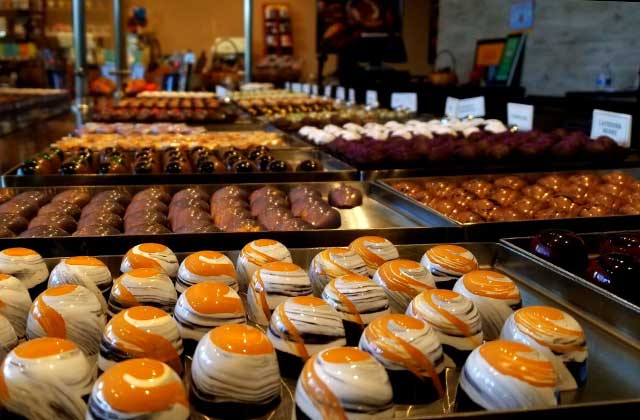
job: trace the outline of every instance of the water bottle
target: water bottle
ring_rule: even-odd
[[[610,90],[612,85],[612,72],[609,63],[604,65],[596,80],[596,88],[601,91]]]

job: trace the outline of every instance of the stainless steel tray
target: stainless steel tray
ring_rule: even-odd
[[[501,239],[501,241],[507,248],[538,265],[543,266],[563,279],[555,287],[564,292],[562,297],[587,311],[599,311],[602,307],[607,309],[599,314],[600,318],[614,326],[624,334],[640,342],[640,305],[633,303],[590,282],[585,279],[533,254],[529,246],[532,236]],[[590,253],[595,250],[598,243],[603,236],[615,232],[601,232],[579,235],[584,239]]]
[[[640,215],[628,215],[596,217],[582,217],[559,219],[549,219],[495,222],[463,223],[454,220],[426,205],[403,194],[392,187],[389,182],[442,179],[452,181],[467,179],[469,175],[462,176],[438,176],[418,178],[387,178],[375,180],[376,192],[385,197],[385,202],[401,214],[409,214],[418,219],[422,222],[431,226],[487,226],[490,230],[493,226],[512,230],[519,226],[538,226],[537,229],[542,229],[545,224],[555,224],[576,221],[582,221],[586,223],[600,223],[609,227],[609,223],[622,224],[631,223],[640,226]],[[585,172],[599,174],[609,173],[613,170],[618,170],[640,180],[640,168],[614,168],[607,170],[571,171],[577,173]],[[541,177],[547,175],[563,173],[568,173],[555,171],[553,172],[540,172],[534,173],[530,172],[508,173],[510,175],[525,177]],[[495,175],[474,175],[473,178],[488,179],[495,177]]]
[[[616,303],[607,300],[599,307],[588,312],[565,300],[567,291],[562,282],[563,274],[537,262],[509,247],[494,243],[461,243],[475,254],[481,266],[485,268],[491,267],[508,275],[516,281],[523,299],[523,305],[550,305],[566,311],[576,318],[585,331],[589,348],[588,377],[586,385],[577,391],[561,393],[561,406],[553,409],[537,410],[520,410],[493,412],[453,413],[450,407],[454,401],[457,384],[457,372],[453,370],[447,372],[447,382],[452,385],[447,390],[446,402],[420,406],[396,406],[395,418],[516,418],[520,419],[555,418],[567,418],[587,411],[591,414],[606,413],[610,415],[617,412],[622,413],[640,404],[640,369],[640,343],[620,335],[600,318],[604,313],[615,309]],[[267,418],[277,420],[293,419],[293,393],[295,389],[295,381],[284,381],[282,402],[280,407]],[[304,268],[308,266],[313,257],[324,248],[291,248],[293,261]],[[425,251],[434,245],[407,245],[398,247],[401,257],[418,260]],[[114,275],[118,275],[121,255],[98,257],[109,267]],[[47,258],[46,262],[50,269],[59,262],[59,258]],[[235,262],[239,251],[227,251],[227,255]],[[577,288],[574,297],[579,297],[586,289]],[[189,254],[177,253],[179,261]],[[345,245],[333,243],[329,246]],[[206,248],[207,244],[203,243],[201,248]],[[193,418],[207,418],[200,415]],[[626,322],[623,318],[617,322]],[[124,247],[120,252],[125,253]]]
[[[307,149],[273,149],[271,153],[276,159],[280,159],[290,163],[293,169],[302,161],[312,159],[321,163],[324,170],[315,172],[305,172],[293,171],[280,173],[270,172],[200,174],[196,173],[182,174],[113,174],[65,175],[18,175],[20,164],[11,169],[0,177],[0,187],[28,187],[78,185],[128,185],[193,184],[236,183],[261,182],[295,182],[316,181],[359,180],[359,174],[356,170],[347,164],[319,150]]]
[[[322,244],[322,239],[327,233],[331,237],[340,233],[349,233],[358,236],[371,229],[381,231],[394,228],[416,228],[420,225],[412,218],[399,214],[377,200],[376,196],[369,193],[369,183],[348,181],[346,182],[308,182],[304,185],[314,186],[326,199],[329,190],[341,184],[348,185],[359,189],[363,194],[363,204],[355,208],[338,210],[341,214],[342,226],[337,229],[314,230],[295,232],[206,233],[198,234],[168,234],[139,236],[131,235],[118,235],[103,237],[94,237],[93,246],[105,246],[109,248],[114,246],[114,241],[121,243],[134,243],[141,238],[148,238],[162,242],[181,238],[185,241],[222,240],[226,241],[232,238],[247,242],[251,239],[273,234],[278,237],[286,237],[293,236],[301,239],[312,240],[317,244]],[[55,238],[8,238],[0,239],[0,246],[24,246],[30,244],[39,249],[50,247],[60,250],[67,248],[77,249],[84,246],[85,242],[79,240],[91,237],[57,237]],[[172,194],[191,185],[165,185],[166,190]],[[145,186],[121,186],[114,188],[125,188],[133,194],[148,187]],[[114,187],[102,186],[84,187],[93,194]],[[211,193],[224,186],[222,185],[200,185],[204,190]],[[271,183],[287,191],[299,183]],[[250,191],[261,187],[266,184],[234,184],[245,188]],[[49,187],[45,189],[54,194],[73,187]],[[8,188],[16,193],[33,190],[38,188]]]

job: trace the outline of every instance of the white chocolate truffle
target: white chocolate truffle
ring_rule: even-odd
[[[141,268],[158,268],[164,271],[170,277],[174,278],[177,274],[179,266],[177,259],[172,250],[162,244],[152,243],[144,243],[135,246],[128,251],[123,258],[120,269],[121,273],[126,273],[134,269]]]
[[[179,293],[183,293],[186,288],[199,283],[210,282],[222,283],[237,291],[238,289],[236,270],[231,261],[226,255],[216,251],[201,251],[189,255],[181,264],[179,268],[176,283],[176,289]]]

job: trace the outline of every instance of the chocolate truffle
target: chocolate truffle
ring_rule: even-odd
[[[161,244],[153,243],[143,243],[132,248],[125,254],[120,267],[121,272],[125,273],[137,268],[158,268],[164,271],[170,277],[174,278],[177,274],[179,266],[175,254],[167,247]]]
[[[414,261],[403,259],[397,259],[383,264],[375,273],[373,280],[383,288],[389,298],[391,312],[403,314],[413,298],[421,292],[435,288],[435,283],[430,273],[420,264]]]
[[[476,258],[471,252],[464,248],[456,245],[437,245],[426,251],[421,260],[421,264],[432,274],[437,288],[452,289],[456,281],[463,275],[467,273],[478,269],[478,263]]]
[[[95,377],[95,369],[91,366],[83,352],[72,342],[64,339],[47,337],[31,340],[20,344],[9,353],[1,367],[0,381],[3,385],[2,407],[0,413],[3,418],[12,418],[11,414],[30,419],[83,419],[86,412],[86,405],[82,398],[88,395]],[[6,409],[10,414],[2,413]]]
[[[329,248],[315,255],[309,267],[309,275],[315,296],[321,296],[325,286],[333,279],[345,275],[350,274],[367,275],[367,269],[364,260],[356,253],[352,250],[347,248]]]
[[[226,324],[245,323],[246,319],[244,306],[241,299],[233,289],[222,283],[207,282],[196,284],[187,288],[178,300],[175,308],[174,317],[178,324],[178,328],[184,343],[186,354],[192,354],[198,342],[210,329]]]
[[[113,316],[124,309],[141,305],[147,305],[160,308],[170,313],[172,313],[177,300],[177,293],[172,281],[166,274],[158,268],[138,268],[122,275],[114,281],[112,289],[108,301],[108,312],[109,316]]]
[[[470,353],[483,342],[483,335],[481,321],[479,313],[472,301],[457,293],[449,290],[433,289],[421,293],[413,299],[406,312],[410,316],[424,321],[434,329],[443,347],[444,354],[449,358],[444,362],[448,367],[455,366],[461,367]]]
[[[225,325],[213,329],[200,340],[196,349],[191,367],[192,386],[191,391],[191,400],[196,410],[203,414],[218,418],[257,418],[265,415],[276,408],[280,402],[281,386],[276,355],[273,347],[266,335],[256,328],[245,325]]]
[[[345,185],[342,185],[329,191],[328,200],[330,205],[342,209],[350,209],[362,205],[363,201],[363,196],[361,191],[357,188]]]
[[[322,351],[307,362],[299,378],[295,392],[296,418],[300,420],[316,420],[346,418],[393,418],[392,397],[392,390],[387,373],[382,365],[369,354],[353,347],[339,347]]]
[[[247,296],[247,302],[249,319],[255,323],[264,327],[268,326],[272,312],[277,306],[289,297],[304,296],[312,296],[312,287],[307,273],[300,267],[291,263],[280,261],[276,261],[264,265],[255,271],[252,279],[249,285]]]
[[[8,319],[4,316],[0,314],[0,365],[8,353],[14,348],[18,345],[18,338],[14,329],[12,325]]]
[[[28,339],[43,337],[52,337],[65,338],[75,343],[85,354],[90,363],[95,364],[99,349],[100,337],[106,323],[106,314],[104,309],[93,292],[82,286],[66,284],[48,289],[35,299],[28,315],[26,332]]]
[[[367,277],[353,274],[349,274],[330,281],[324,289],[322,298],[339,312],[343,319],[347,341],[347,345],[357,345],[363,330],[373,320],[379,316],[389,314],[389,301],[383,288]]]
[[[462,371],[456,399],[458,411],[535,409],[557,406],[556,374],[553,365],[545,356],[528,345],[512,341],[496,340],[484,344],[473,351],[467,360]]]
[[[494,271],[478,270],[466,274],[459,279],[454,286],[453,291],[471,300],[479,311],[485,340],[493,340],[498,338],[506,320],[515,310],[520,308],[522,304],[520,293],[515,283],[505,275]]]
[[[531,244],[531,249],[535,255],[578,275],[582,275],[585,271],[588,261],[588,252],[584,241],[577,235],[571,231],[558,229],[551,229],[543,231],[532,239]]]
[[[386,368],[393,389],[394,401],[403,404],[428,403],[443,398],[445,390],[445,371],[443,351],[438,337],[432,328],[421,320],[404,315],[394,314],[377,317],[364,331],[360,340],[359,348],[369,353],[375,358]]]
[[[313,297],[292,297],[278,305],[272,314],[268,330],[268,336],[276,350],[281,374],[286,377],[297,378],[305,361],[318,352],[336,346],[342,346],[346,344],[345,333],[341,317],[336,310],[321,299]]]
[[[137,417],[141,417],[151,420],[171,419],[180,420],[188,420],[190,411],[185,389],[180,377],[171,367],[160,361],[144,358],[122,361],[113,366],[100,376],[94,385],[89,399],[87,417],[96,420],[126,420]]]
[[[26,321],[32,302],[29,292],[22,282],[13,276],[5,274],[0,274],[0,314],[7,318],[12,325],[15,332],[20,340],[24,340],[26,336]]]
[[[289,250],[281,243],[277,241],[269,239],[259,239],[251,242],[244,246],[240,252],[237,261],[238,278],[240,290],[246,291],[255,271],[261,267],[268,263],[279,261],[291,263],[292,259]]]
[[[106,311],[106,299],[108,299],[113,281],[111,273],[105,264],[96,258],[92,257],[72,257],[63,260],[58,263],[50,273],[48,284],[48,288],[66,284],[73,284],[85,287],[94,293]]]
[[[587,377],[587,361],[588,351],[584,332],[581,326],[572,316],[561,310],[544,306],[528,306],[517,311],[509,317],[503,328],[500,338],[506,340],[516,341],[530,346],[546,356],[551,362],[557,375],[557,386],[559,391],[575,390],[579,386],[585,384]]]
[[[399,258],[398,250],[393,243],[384,238],[376,236],[363,236],[353,241],[348,247],[362,257],[367,267],[368,275],[373,276],[377,269],[385,262]]]
[[[107,324],[101,338],[98,366],[101,371],[105,371],[117,363],[126,360],[147,357],[167,364],[181,376],[183,369],[181,359],[183,351],[183,345],[176,321],[167,313],[157,308],[148,306],[136,306],[122,311],[113,317]]]
[[[193,285],[201,283],[210,282],[222,283],[237,291],[238,289],[236,271],[230,259],[222,253],[215,251],[201,251],[189,255],[181,264],[178,271],[176,285],[176,289],[180,294],[187,288]]]
[[[32,298],[34,298],[46,288],[46,281],[49,275],[49,271],[41,255],[31,249],[23,248],[8,248],[0,251],[0,273],[10,274],[19,279],[29,291]]]

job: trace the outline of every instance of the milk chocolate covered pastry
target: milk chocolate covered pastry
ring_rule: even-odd
[[[279,261],[265,264],[255,272],[249,286],[247,296],[247,302],[249,319],[255,323],[262,326],[268,326],[272,311],[281,303],[290,297],[303,296],[312,296],[312,287],[307,273],[300,267],[292,263],[282,262]]]
[[[27,288],[32,298],[34,298],[46,288],[46,280],[49,274],[48,269],[42,257],[36,252],[30,249],[24,248],[8,248],[0,251],[0,273],[9,274],[19,279]]]
[[[244,246],[238,257],[237,264],[238,278],[240,290],[245,291],[253,276],[254,272],[265,264],[272,262],[281,261],[291,263],[292,261],[290,252],[284,245],[277,241],[269,239],[259,239],[251,242]]]
[[[585,383],[587,378],[587,363],[588,351],[583,329],[575,319],[565,312],[551,307],[541,306],[528,306],[517,311],[509,317],[503,328],[500,339],[515,341],[529,345],[547,357],[551,362],[557,375],[557,386],[559,391],[574,390]]]
[[[29,313],[27,320],[27,339],[42,337],[52,337],[65,338],[75,343],[85,354],[90,362],[95,363],[99,349],[100,336],[106,324],[106,315],[104,309],[93,292],[82,286],[72,285],[62,285],[48,289],[35,299]]]
[[[328,198],[329,204],[335,207],[343,209],[350,209],[362,205],[363,200],[363,196],[359,189],[350,186],[344,185],[340,185],[342,186],[332,189],[329,193]]]
[[[348,345],[357,345],[363,330],[371,321],[381,315],[389,314],[389,302],[386,293],[382,287],[367,277],[353,274],[349,274],[330,281],[323,291],[322,298],[339,312],[343,319]]]
[[[415,297],[407,309],[406,314],[423,321],[430,325],[436,333],[443,347],[444,352],[456,366],[462,366],[472,350],[483,343],[483,332],[479,312],[471,300],[453,291],[438,289],[433,289],[421,293]],[[445,364],[450,362],[446,359]]]
[[[379,317],[372,321],[361,336],[359,347],[373,356],[387,369],[393,389],[394,401],[400,403],[427,403],[442,398],[445,390],[445,372],[444,357],[441,344],[434,330],[423,321],[405,315],[393,314]]]
[[[120,267],[121,272],[126,273],[137,268],[158,268],[162,270],[169,276],[173,278],[176,277],[179,267],[177,259],[174,253],[167,247],[161,244],[151,243],[144,243],[133,247],[125,254]]]
[[[478,263],[476,258],[471,252],[464,248],[456,245],[437,245],[426,251],[421,260],[421,264],[430,271],[438,288],[452,289],[456,281],[463,275],[467,273],[478,269]]]
[[[391,312],[396,313],[404,313],[411,300],[422,291],[429,290],[435,288],[435,283],[430,273],[420,264],[414,261],[403,259],[397,259],[383,264],[375,273],[373,280],[381,286],[385,291],[389,298]]]
[[[21,281],[14,277],[6,274],[0,274],[0,315],[6,317],[12,325],[17,336],[21,340],[25,339],[26,335],[26,321],[32,302],[31,298],[27,289]]]
[[[217,418],[254,418],[262,416],[276,408],[280,401],[281,386],[276,355],[273,347],[266,335],[256,328],[245,325],[225,325],[212,330],[201,339],[197,347],[191,367],[192,386],[191,391],[191,402],[198,412]]]
[[[392,390],[387,373],[382,365],[369,354],[353,347],[339,347],[322,351],[307,362],[298,381],[295,393],[296,411],[296,418],[300,420],[347,419],[384,419],[393,417],[392,402]]]
[[[492,410],[515,409],[531,409],[557,406],[556,387],[556,374],[552,364],[544,355],[527,345],[513,341],[497,340],[484,344],[473,351],[467,360],[462,371],[456,399],[458,411],[476,411],[480,409]]]
[[[109,316],[113,316],[121,310],[135,306],[146,305],[157,307],[166,311],[172,313],[177,300],[177,293],[171,279],[162,271],[158,268],[138,268],[124,274],[115,280],[108,301],[108,312]]]
[[[148,306],[138,306],[124,310],[119,313],[108,322],[103,332],[100,344],[100,353],[98,361],[98,366],[101,371],[105,371],[115,364],[125,360],[146,357],[166,363],[179,374],[182,374],[183,368],[181,358],[183,351],[183,345],[176,321],[167,313],[157,308]]]
[[[95,377],[95,368],[91,366],[83,352],[72,342],[59,338],[39,338],[22,343],[10,352],[2,364],[0,375],[0,381],[3,385],[0,394],[0,418],[11,418],[15,415],[28,419],[39,420],[63,419],[74,420],[85,419],[86,405],[82,398],[88,395]]]
[[[296,378],[304,362],[311,356],[324,349],[337,346],[342,346],[346,344],[344,327],[340,316],[337,311],[321,299],[313,297],[292,297],[278,305],[272,314],[268,330],[268,336],[276,349],[281,375]]]
[[[466,274],[457,281],[453,290],[472,301],[480,313],[482,327],[485,340],[493,340],[498,338],[505,322],[515,309],[519,309],[522,305],[520,293],[515,283],[508,277],[498,272],[485,270],[478,270]]]
[[[192,354],[198,341],[211,329],[225,324],[238,323],[246,323],[245,310],[241,299],[233,289],[221,283],[209,283],[196,284],[186,289],[184,293],[179,298],[175,308],[174,317],[177,321],[187,354]]]
[[[18,345],[18,338],[14,329],[10,322],[7,318],[0,314],[0,364],[6,356],[12,349]]]
[[[333,279],[345,275],[350,274],[367,275],[367,268],[363,259],[356,253],[352,250],[347,248],[329,248],[315,255],[309,267],[309,274],[315,296],[321,296],[325,286]]]
[[[112,367],[99,377],[93,387],[88,403],[87,419],[94,420],[125,420],[137,418],[142,418],[150,420],[186,420],[189,416],[189,404],[184,386],[179,375],[170,367],[164,363],[148,358],[141,358],[121,362]]]
[[[80,285],[85,287],[93,292],[106,310],[106,299],[108,299],[113,281],[111,273],[104,263],[96,258],[83,256],[64,259],[54,267],[49,276],[48,287],[52,287],[65,284],[71,284]]]
[[[237,291],[238,287],[236,279],[236,271],[230,259],[222,253],[215,251],[201,251],[189,255],[181,264],[179,268],[176,283],[176,289],[180,294],[187,288],[193,285],[201,283],[210,282],[222,283]]]
[[[373,276],[376,270],[385,262],[399,258],[398,251],[394,244],[384,238],[376,236],[363,236],[353,241],[348,247],[362,257],[366,265],[369,276]]]

